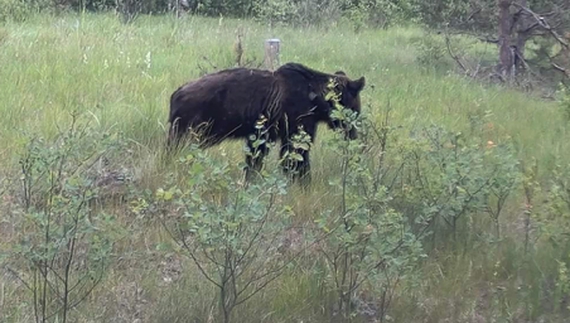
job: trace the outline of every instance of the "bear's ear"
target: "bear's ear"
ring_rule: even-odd
[[[338,75],[346,76],[345,72],[341,70],[338,71],[333,74]]]
[[[354,93],[358,93],[359,92],[364,88],[366,81],[364,76],[363,76],[357,80],[353,81],[350,81],[348,85],[349,89],[353,91]]]

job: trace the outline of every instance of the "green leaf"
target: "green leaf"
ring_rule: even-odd
[[[257,148],[266,142],[267,141],[263,139],[259,139],[257,140],[252,144],[253,148]]]
[[[301,149],[307,151],[311,148],[310,147],[308,143],[298,142],[293,143],[293,145],[294,149]]]
[[[299,155],[301,154],[295,152],[291,152],[289,156],[290,158],[298,161],[302,161],[304,160],[302,156],[303,155]]]
[[[165,192],[164,191],[163,199],[164,201],[168,201],[172,200],[173,196],[173,194],[170,190]]]

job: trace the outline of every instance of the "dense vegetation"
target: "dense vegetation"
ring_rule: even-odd
[[[560,90],[549,100],[505,86],[489,84],[457,73],[456,61],[445,53],[445,39],[416,27],[396,24],[415,17],[413,2],[381,2],[394,24],[383,29],[370,28],[356,17],[374,10],[350,11],[354,7],[378,3],[349,1],[333,24],[292,26],[220,17],[142,15],[124,25],[113,13],[69,12],[59,15],[45,13],[47,3],[1,0],[12,7],[0,28],[0,101],[1,175],[0,259],[2,267],[0,321],[141,322],[324,322],[337,321],[378,322],[564,322],[570,313],[570,239],[570,173],[569,94]],[[296,61],[323,71],[345,70],[351,77],[367,76],[362,120],[355,120],[340,107],[334,117],[352,121],[362,129],[358,141],[348,142],[323,126],[313,147],[301,136],[297,145],[312,150],[314,182],[310,192],[288,184],[279,172],[276,157],[269,161],[261,180],[248,184],[242,182],[243,143],[229,142],[204,152],[191,145],[171,156],[164,153],[169,95],[183,82],[211,71],[242,64],[256,66],[262,63],[263,40],[275,36],[282,40],[281,62]],[[457,42],[466,60],[476,57],[486,62],[497,58],[496,47],[462,36]],[[73,8],[95,6],[93,2],[58,2]],[[268,1],[285,12],[291,1]],[[244,57],[237,59],[235,40],[240,39]],[[235,4],[229,1],[204,1],[200,10],[209,4]],[[260,16],[253,5],[242,16]]]

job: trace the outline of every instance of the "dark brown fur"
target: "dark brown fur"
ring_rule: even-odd
[[[341,104],[359,113],[361,108],[359,93],[365,85],[365,77],[352,81],[342,72],[328,74],[316,71],[296,63],[287,63],[273,72],[265,70],[242,68],[229,69],[210,74],[181,86],[171,96],[169,121],[171,125],[169,139],[169,143],[177,142],[189,128],[195,129],[203,125],[203,147],[212,146],[228,138],[247,138],[256,133],[255,125],[262,115],[267,119],[266,126],[268,130],[266,137],[267,143],[281,141],[281,156],[291,149],[290,140],[297,132],[300,125],[314,140],[318,122],[325,122],[332,128],[345,126],[330,119],[332,103],[325,100],[326,86],[332,77],[338,85],[336,91],[340,94]],[[268,149],[266,144],[257,148],[260,154],[256,157],[247,156],[248,179],[252,170],[259,171]],[[310,164],[308,151],[299,151],[305,160],[295,166],[298,176],[305,179],[305,183],[310,182]],[[350,129],[348,138],[356,138],[356,129]],[[248,145],[252,150],[252,142],[248,139]]]

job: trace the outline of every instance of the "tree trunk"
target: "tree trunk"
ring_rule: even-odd
[[[526,42],[529,36],[530,30],[529,22],[525,14],[521,14],[517,22],[516,31],[517,29],[516,51],[517,58],[514,65],[517,70],[521,70],[525,68],[525,62],[524,64],[525,56],[525,50]],[[519,0],[519,4],[523,7],[527,8],[527,0]]]
[[[511,45],[511,27],[512,17],[509,10],[511,5],[512,0],[497,0],[499,15],[499,22],[498,24],[499,28],[498,32],[499,46],[499,60],[498,71],[507,81],[511,81],[514,70],[513,65],[514,61],[514,57]]]

